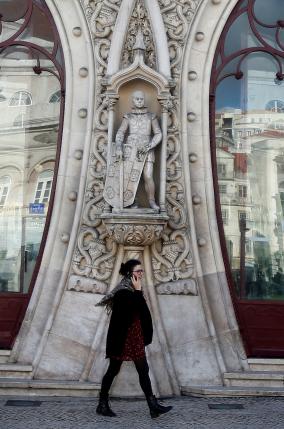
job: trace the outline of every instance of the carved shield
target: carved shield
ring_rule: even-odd
[[[141,153],[141,149],[144,148],[149,141],[149,136],[143,136],[139,135],[137,136],[132,135],[127,138],[127,142],[124,146],[124,160],[123,164],[124,190],[123,196],[124,204],[124,208],[132,204],[133,204],[137,191],[138,186],[141,176],[147,155],[147,153]]]
[[[107,203],[112,207],[119,208],[120,206],[120,183],[121,163],[116,157],[115,143],[113,143],[111,147],[110,153],[110,157],[106,175],[105,185],[104,189],[103,196]]]
[[[107,173],[104,192],[104,198],[112,207],[119,208],[121,207],[121,200],[123,194],[123,207],[127,207],[133,204],[147,155],[147,153],[141,153],[141,149],[149,142],[149,137],[140,135],[136,136],[131,135],[127,137],[127,142],[123,146],[123,163],[116,159],[115,152],[115,146],[113,143],[112,148],[111,155]],[[123,191],[121,188],[123,185]]]

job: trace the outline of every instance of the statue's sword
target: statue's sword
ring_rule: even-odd
[[[120,209],[123,210],[124,206],[124,175],[123,158],[121,158],[120,161],[120,176],[119,180],[120,192]]]

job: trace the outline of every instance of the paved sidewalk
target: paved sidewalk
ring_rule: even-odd
[[[284,429],[284,398],[232,398],[228,399],[179,397],[166,400],[163,403],[174,405],[173,410],[157,419],[152,420],[149,416],[145,401],[141,400],[112,399],[112,407],[119,416],[114,418],[106,418],[96,415],[95,409],[97,400],[90,398],[22,398],[0,397],[0,429],[109,429],[127,429],[166,428],[179,429],[187,428],[202,429],[242,429],[246,428],[255,429]],[[27,406],[6,406],[6,400],[17,399],[29,401],[42,401],[41,405],[33,407]],[[208,405],[219,405],[217,404],[236,405],[242,405],[244,409],[210,409]]]

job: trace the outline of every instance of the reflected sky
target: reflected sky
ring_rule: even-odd
[[[284,4],[283,0],[256,0],[254,10],[257,19],[264,23],[268,25],[273,24],[275,24],[279,19],[283,19],[284,15]]]
[[[241,87],[242,83],[240,80],[236,80],[234,77],[230,77],[223,80],[219,85],[216,91],[216,110],[219,111],[230,108],[233,109],[242,109],[241,100]]]

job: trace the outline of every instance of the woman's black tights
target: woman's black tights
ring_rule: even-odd
[[[140,385],[146,397],[153,395],[152,390],[151,383],[149,375],[149,368],[146,357],[144,357],[134,361],[135,366],[139,376]],[[101,397],[107,397],[109,391],[113,381],[119,372],[123,361],[110,358],[109,366],[102,380],[101,391]]]

